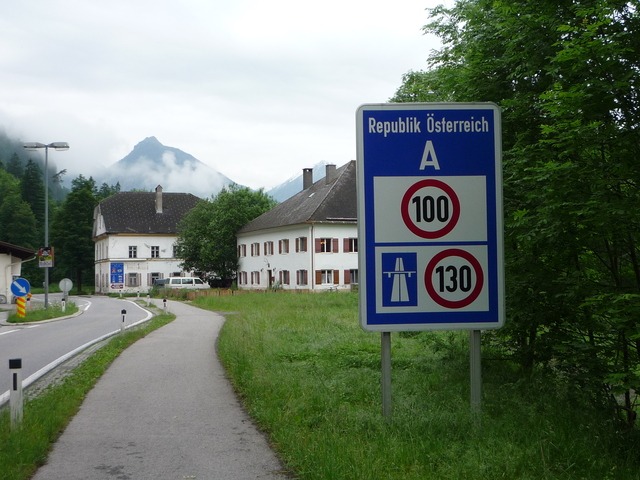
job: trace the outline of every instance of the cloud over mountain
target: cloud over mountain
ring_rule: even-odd
[[[185,192],[194,194],[202,198],[208,198],[218,193],[224,186],[235,183],[223,174],[201,162],[189,154],[177,148],[165,146],[152,136],[138,143],[130,153],[122,159],[109,167],[97,179],[99,183],[105,182],[112,185],[119,181],[122,191],[135,189],[152,191],[158,185],[162,185],[164,191],[171,192]]]

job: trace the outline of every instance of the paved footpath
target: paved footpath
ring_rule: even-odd
[[[239,480],[259,479],[278,480],[289,479],[261,432],[257,430],[237,399],[216,356],[215,341],[224,320],[220,315],[177,302],[169,302],[168,309],[178,317],[173,322],[153,332],[130,347],[113,363],[86,398],[79,412],[56,443],[45,465],[38,470],[34,480],[127,480],[162,479]]]

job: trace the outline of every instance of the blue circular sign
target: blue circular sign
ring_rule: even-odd
[[[11,291],[14,296],[19,297],[25,296],[29,293],[30,289],[30,285],[28,281],[24,278],[16,278],[11,284]]]

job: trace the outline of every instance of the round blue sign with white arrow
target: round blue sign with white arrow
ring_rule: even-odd
[[[11,291],[14,296],[19,297],[25,296],[29,293],[30,289],[30,285],[28,281],[24,278],[16,278],[11,284]]]

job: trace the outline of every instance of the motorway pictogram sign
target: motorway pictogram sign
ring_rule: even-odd
[[[501,327],[504,321],[501,143],[500,111],[494,103],[425,103],[421,104],[374,104],[360,106],[357,115],[358,153],[358,207],[360,259],[360,315],[363,328],[376,331],[443,329],[483,329]]]

